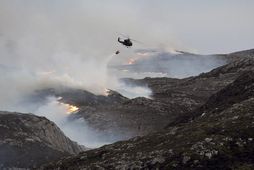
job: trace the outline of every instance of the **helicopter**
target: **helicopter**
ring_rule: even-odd
[[[122,41],[120,37],[118,37],[118,42],[124,45],[128,48],[132,46],[133,44],[130,38],[128,38],[123,40]]]
[[[128,48],[132,46],[133,45],[133,41],[135,41],[135,42],[143,44],[142,42],[132,39],[127,35],[119,33],[117,33],[121,36],[119,37],[118,38],[118,42],[127,47]],[[122,41],[120,37],[124,37],[122,39]]]
[[[133,41],[137,42],[140,43],[144,44],[142,42],[129,38],[130,37],[123,34],[119,33],[122,37],[125,37],[123,38],[118,37],[118,42],[127,47],[128,48],[132,46],[133,44],[132,40]],[[115,53],[116,55],[120,53],[120,51],[116,51]]]

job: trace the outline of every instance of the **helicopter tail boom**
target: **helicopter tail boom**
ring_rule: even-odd
[[[124,42],[120,40],[120,37],[118,37],[118,41],[119,43],[123,43]]]

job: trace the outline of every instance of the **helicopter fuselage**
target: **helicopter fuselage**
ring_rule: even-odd
[[[128,39],[124,39],[122,42],[120,39],[121,38],[118,38],[118,42],[128,47],[131,47],[133,44],[129,38]]]

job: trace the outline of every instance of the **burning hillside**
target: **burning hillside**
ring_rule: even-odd
[[[66,107],[67,114],[71,114],[76,112],[80,109],[78,107],[73,105],[59,102],[59,104],[64,106],[65,107]]]
[[[249,114],[252,108],[252,98],[253,67],[253,50],[233,54],[209,55],[253,47],[253,35],[254,26],[253,17],[254,1],[217,1],[175,1],[131,0],[127,1],[111,0],[106,1],[82,0],[71,1],[65,0],[0,0],[0,169],[39,169],[40,165],[61,158],[68,161],[58,161],[62,165],[47,169],[172,169],[189,169],[178,165],[202,168],[226,160],[225,163],[236,163],[232,166],[212,169],[244,169],[254,162],[252,148],[254,139],[250,129],[251,125]],[[212,110],[204,110],[201,117],[198,111],[214,94],[218,94],[208,105]],[[82,156],[74,155],[83,150],[81,145],[95,150],[84,152]],[[195,54],[175,49],[184,49],[197,52]],[[226,114],[220,113],[221,104]],[[248,154],[247,162],[236,161],[245,159]],[[224,93],[219,91],[229,86]],[[248,118],[243,120],[238,113]],[[228,105],[223,105],[224,98]],[[214,124],[208,120],[215,120]],[[130,140],[123,142],[116,141]]]

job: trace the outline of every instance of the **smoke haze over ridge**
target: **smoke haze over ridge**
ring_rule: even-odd
[[[219,28],[223,30],[227,30],[231,35],[250,34],[248,30],[244,33],[239,30],[244,30],[253,28],[254,24],[248,22],[251,12],[249,8],[254,4],[250,1],[245,1],[239,4],[235,1],[231,1],[230,5],[224,2],[212,2],[210,8],[218,10],[213,13],[209,10],[206,14],[201,12],[209,7],[199,1],[192,1],[192,6],[187,6],[191,2],[181,3],[174,1],[141,1],[137,2],[132,0],[128,1],[118,1],[110,0],[106,2],[102,2],[87,0],[77,0],[72,2],[65,0],[44,1],[34,0],[22,1],[14,0],[10,1],[6,0],[0,0],[0,47],[1,63],[4,67],[13,68],[36,77],[41,76],[44,80],[49,78],[50,82],[59,81],[72,85],[82,86],[88,90],[99,93],[106,87],[113,88],[116,84],[111,84],[113,76],[107,76],[106,66],[115,50],[120,48],[116,41],[119,31],[129,34],[130,36],[145,42],[147,47],[155,47],[188,49],[203,52],[208,52],[212,50],[207,47],[202,49],[194,48],[188,43],[184,44],[189,37],[184,38],[178,35],[184,35],[191,33],[191,37],[196,36],[196,42],[203,44],[207,43],[198,35],[206,33],[210,34],[214,37],[213,27],[222,23],[219,17],[214,22],[213,17],[220,15],[229,21],[231,27],[225,28],[220,26]],[[231,18],[222,12],[226,5],[229,8],[224,13],[231,13],[236,9],[242,12],[234,19],[235,27],[232,27]],[[193,31],[193,25],[204,24],[204,22],[211,22],[211,29],[204,28],[203,32],[198,29]],[[215,52],[222,50],[220,45]],[[211,20],[204,21],[203,18],[211,18]],[[237,30],[230,31],[229,29],[237,28]],[[238,22],[242,21],[242,27]],[[243,25],[248,23],[248,27]],[[181,34],[176,30],[181,30]],[[249,39],[254,39],[250,35]],[[224,40],[220,36],[220,41]],[[221,43],[216,40],[216,44]],[[191,16],[186,17],[187,13]],[[182,11],[186,8],[186,12]],[[182,22],[182,26],[178,25]],[[210,44],[215,42],[207,42]],[[208,38],[207,41],[212,40]]]
[[[245,48],[253,47],[253,33],[254,25],[252,21],[254,1],[246,0],[241,3],[234,0],[230,1],[201,2],[200,0],[184,1],[168,1],[164,0],[158,1],[147,0],[135,1],[110,0],[103,2],[88,0],[78,0],[74,1],[62,0],[28,0],[24,1],[18,0],[0,0],[0,81],[1,85],[0,94],[0,110],[29,111],[28,108],[17,107],[21,100],[35,90],[63,85],[87,90],[97,94],[102,94],[106,88],[117,89],[122,86],[114,75],[108,75],[107,65],[110,60],[116,58],[114,52],[119,49],[124,56],[133,54],[133,49],[126,49],[117,44],[118,31],[146,43],[145,45],[135,44],[135,48],[162,48],[169,51],[176,48],[204,53],[214,53],[231,51]],[[150,91],[146,89],[127,88],[135,91],[144,91],[145,95],[149,97]],[[228,24],[223,24],[226,20]],[[53,110],[48,109],[49,113]]]

